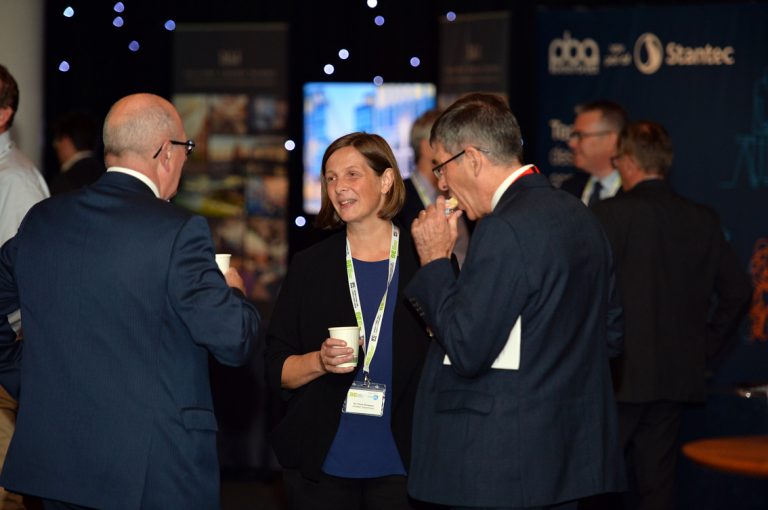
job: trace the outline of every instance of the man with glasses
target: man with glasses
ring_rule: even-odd
[[[108,171],[92,185],[42,202],[32,208],[14,237],[0,249],[0,374],[20,366],[20,412],[0,482],[11,491],[40,496],[46,509],[219,508],[219,473],[216,448],[216,429],[208,373],[209,354],[225,365],[245,364],[259,328],[259,314],[243,295],[243,282],[233,267],[222,275],[215,262],[213,244],[206,221],[166,202],[176,193],[183,165],[195,144],[186,137],[180,116],[170,102],[149,93],[124,97],[113,105],[105,120],[103,134]],[[21,307],[24,340],[18,343],[2,322],[7,312]]]
[[[469,94],[450,106],[434,124],[430,138],[439,164],[434,168],[440,188],[458,200],[459,211],[445,215],[445,199],[441,197],[415,219],[412,230],[422,266],[404,292],[435,335],[423,369],[415,407],[409,492],[414,498],[454,508],[576,508],[576,499],[623,488],[624,476],[608,362],[609,355],[619,352],[621,340],[621,310],[613,299],[610,247],[597,220],[577,199],[555,188],[531,165],[522,165],[522,138],[516,119],[502,98],[486,94]],[[479,220],[462,271],[457,277],[448,258],[457,235],[456,221],[460,214]]]
[[[579,105],[576,109],[576,117],[567,143],[573,154],[573,166],[583,171],[576,173],[562,184],[561,188],[581,199],[584,204],[590,207],[599,201],[616,195],[621,187],[621,179],[616,169],[611,163],[610,158],[614,153],[618,134],[627,122],[627,114],[621,106],[611,101],[600,100]]]
[[[614,367],[620,432],[623,446],[632,464],[627,471],[635,477],[630,489],[631,508],[642,510],[663,510],[676,508],[674,481],[678,448],[677,439],[683,405],[705,401],[706,395],[706,371],[720,356],[732,338],[751,296],[751,286],[743,266],[725,240],[716,212],[674,194],[665,180],[673,158],[672,142],[666,130],[654,121],[629,123],[620,134],[614,160],[622,179],[624,194],[597,204],[592,210],[604,226],[614,252],[618,289],[626,319],[625,348]],[[604,509],[622,507],[605,501]]]

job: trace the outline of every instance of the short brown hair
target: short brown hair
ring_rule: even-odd
[[[596,100],[576,105],[575,112],[577,115],[593,111],[599,111],[603,122],[609,129],[618,133],[624,128],[628,121],[628,115],[622,106],[615,102],[607,100]]]
[[[388,143],[379,135],[360,132],[355,132],[343,136],[332,142],[326,150],[322,159],[321,176],[321,207],[316,220],[316,226],[320,228],[334,228],[343,224],[329,199],[325,177],[327,160],[338,150],[345,147],[353,147],[363,156],[370,167],[380,178],[388,168],[392,169],[393,175],[393,184],[387,193],[383,207],[379,212],[379,218],[390,220],[398,214],[402,207],[405,200],[405,188],[396,159]]]
[[[19,92],[17,82],[5,66],[0,65],[0,108],[10,107],[12,111],[6,127],[9,128],[12,126],[15,115],[18,109],[19,101]]]
[[[630,155],[635,159],[639,167],[646,173],[666,176],[673,160],[674,153],[671,139],[664,127],[654,121],[635,121],[626,125],[619,135],[617,150],[618,155]]]

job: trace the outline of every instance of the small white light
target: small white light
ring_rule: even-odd
[[[128,46],[129,48],[132,52],[136,52],[139,50],[140,46],[140,44],[135,40],[134,40],[130,42]]]
[[[325,73],[325,74],[329,75],[333,74],[335,69],[333,65],[329,64],[326,64],[323,69]]]
[[[452,11],[450,11],[446,13],[446,19],[451,22],[455,21],[456,17],[456,13]]]
[[[123,26],[124,24],[124,19],[120,16],[116,16],[113,20],[112,25],[118,28],[119,28]]]
[[[295,219],[295,222],[296,226],[300,227],[304,227],[305,226],[307,222],[305,217],[301,216],[297,216]]]
[[[420,66],[420,60],[419,58],[414,56],[410,60],[410,65],[415,68]]]
[[[125,8],[124,4],[122,2],[118,2],[114,5],[113,10],[116,12],[120,13],[124,12]]]
[[[374,23],[378,26],[382,26],[385,22],[385,20],[383,16],[382,16],[379,15],[374,18]]]
[[[64,60],[59,64],[58,69],[61,72],[67,72],[70,70],[70,66],[68,62],[65,60]]]
[[[369,8],[375,8],[377,5],[378,4],[377,0],[367,0],[367,4]]]
[[[378,75],[373,78],[373,83],[377,86],[381,86],[383,83],[384,81],[382,76]]]
[[[284,145],[285,149],[289,151],[293,151],[295,149],[296,145],[294,141],[289,139],[285,141]]]
[[[70,6],[69,6],[64,9],[63,14],[65,17],[69,18],[73,17],[74,13],[75,13],[74,9]]]
[[[341,49],[340,51],[339,49],[338,55],[340,59],[345,60],[349,58],[349,51],[345,49]]]
[[[173,20],[170,19],[165,22],[164,27],[167,31],[174,31],[176,27],[176,24],[174,20]]]

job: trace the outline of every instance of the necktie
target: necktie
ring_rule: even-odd
[[[600,200],[600,194],[602,187],[600,181],[595,180],[593,186],[592,191],[588,201],[588,207],[591,207]]]

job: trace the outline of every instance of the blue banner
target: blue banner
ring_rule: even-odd
[[[537,50],[538,112],[539,118],[537,163],[556,182],[565,174],[572,172],[566,140],[574,117],[573,108],[578,103],[601,98],[614,100],[626,108],[632,119],[650,119],[662,123],[671,134],[675,148],[675,159],[670,178],[673,187],[688,198],[715,207],[742,261],[748,261],[758,240],[768,237],[768,33],[768,5],[710,5],[663,7],[619,8],[588,10],[543,10],[539,12]]]

